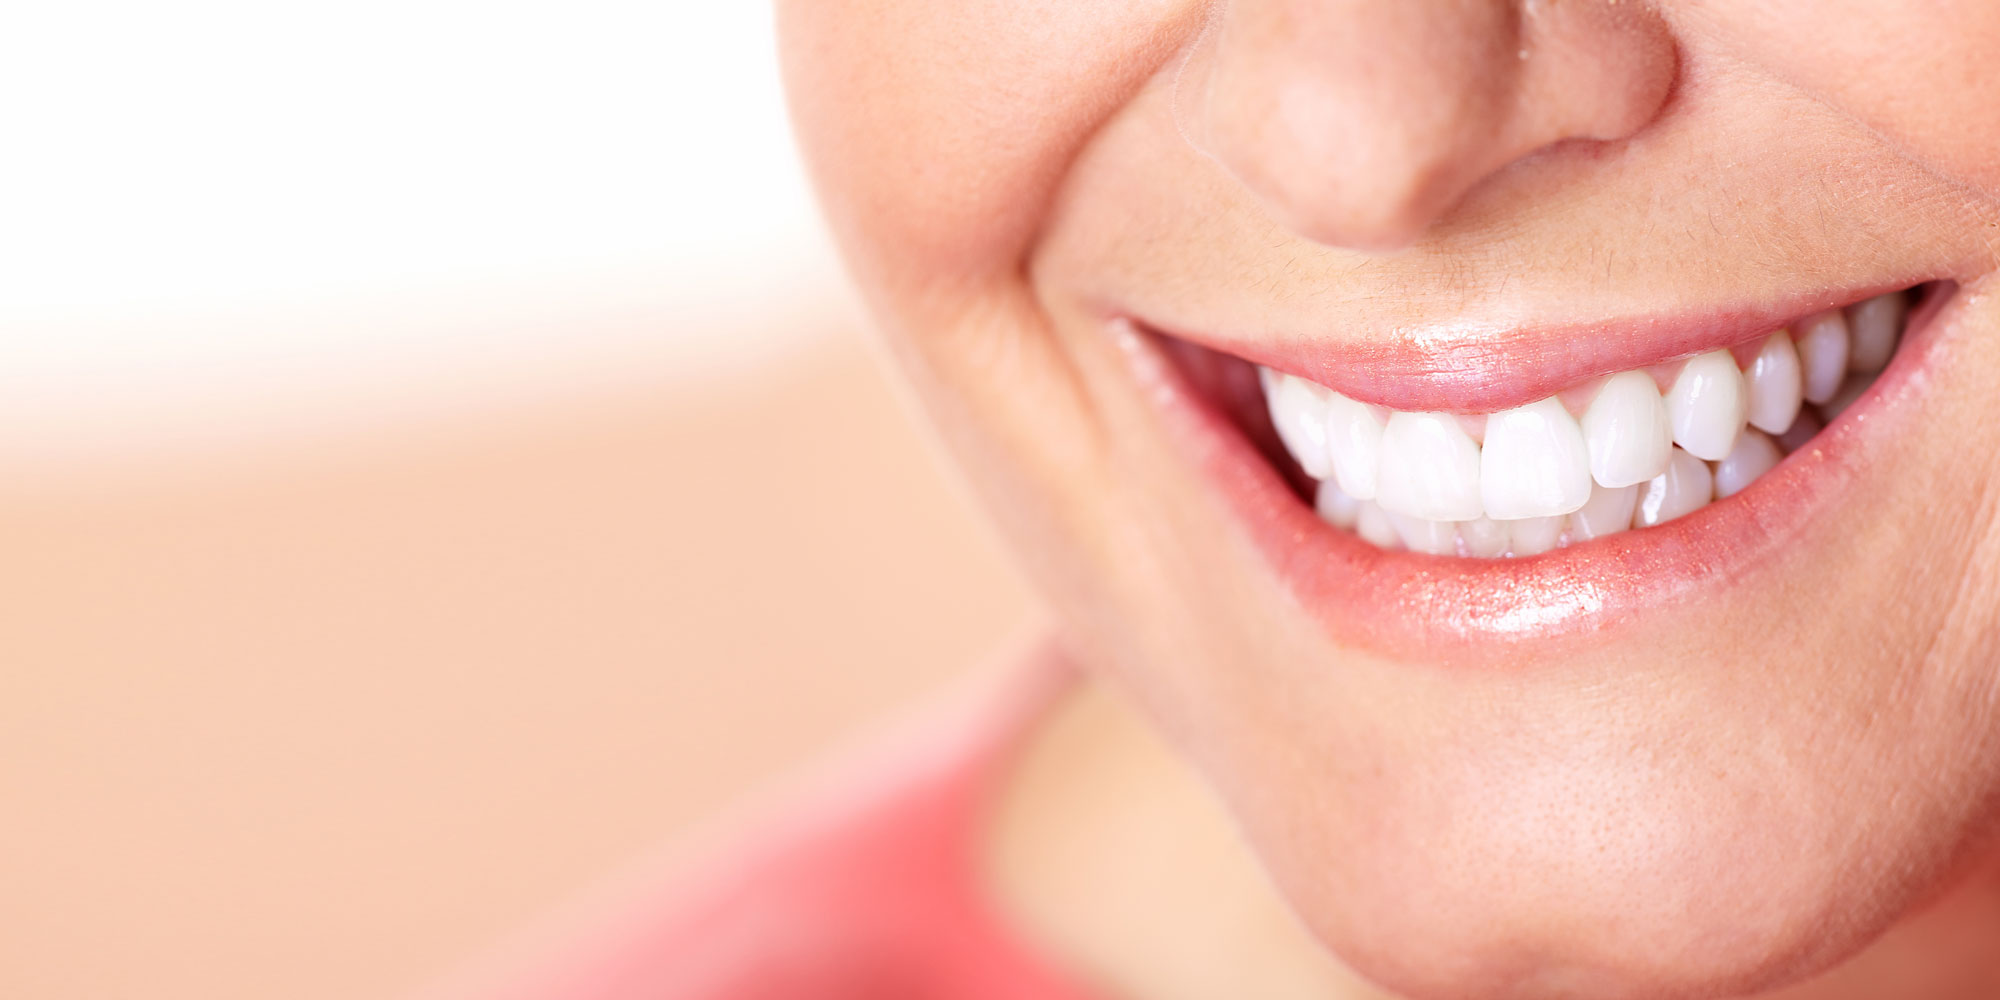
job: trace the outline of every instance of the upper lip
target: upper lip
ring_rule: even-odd
[[[1147,329],[1317,382],[1352,398],[1402,411],[1494,412],[1534,402],[1592,378],[1663,363],[1751,341],[1812,313],[1922,283],[1935,276],[1919,275],[1892,282],[1802,294],[1783,301],[1662,315],[1617,316],[1600,320],[1504,325],[1474,320],[1446,321],[1397,328],[1379,337],[1352,338],[1334,334],[1244,335],[1197,329],[1174,329],[1136,313],[1127,317]]]

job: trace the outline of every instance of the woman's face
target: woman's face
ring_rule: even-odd
[[[2000,302],[1991,295],[2000,194],[2000,7],[1980,0],[1741,0],[1718,2],[1403,0],[1128,0],[798,0],[781,4],[781,34],[799,129],[835,229],[909,378],[1065,623],[1081,659],[1128,691],[1224,798],[1284,895],[1324,942],[1365,975],[1413,996],[1657,996],[1741,991],[1793,980],[1853,953],[1968,863],[2000,787],[2000,488]],[[1886,371],[1816,437],[1813,397],[1863,385],[1893,303],[1857,304],[1905,288],[1914,311]],[[1587,539],[1576,483],[1592,498],[1663,524]],[[1275,378],[1283,436],[1274,431],[1254,362],[1342,393]],[[1609,377],[1625,371],[1626,402],[1592,417]],[[1315,477],[1354,487],[1314,513]],[[1835,337],[1822,310],[1846,306],[1853,333]],[[1798,368],[1787,402],[1781,327]],[[1724,349],[1728,371],[1683,363]]]

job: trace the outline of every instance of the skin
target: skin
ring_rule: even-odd
[[[1885,980],[1948,996],[1995,972],[1970,928],[1993,929],[1991,825],[2000,791],[2000,504],[2000,303],[1989,294],[2000,222],[2000,85],[1987,54],[2000,44],[2000,9],[1979,0],[1687,3],[1258,0],[1092,4],[1027,0],[780,1],[781,40],[799,133],[838,239],[911,385],[1054,608],[1073,656],[1145,721],[1109,744],[1164,747],[1119,752],[1121,788],[1189,780],[1210,791],[1262,874],[1243,877],[1229,845],[1188,849],[1182,888],[1210,878],[1271,893],[1309,932],[1296,943],[1241,951],[1244,970],[1336,965],[1397,994],[1425,998],[1730,996],[1783,988],[1826,997]],[[1777,556],[1594,633],[1508,645],[1468,671],[1443,651],[1387,649],[1322,626],[1259,554],[1150,397],[1105,321],[1108,306],[1280,348],[1315,340],[1406,345],[1430,332],[1690,314],[1927,279],[1958,281],[1954,318],[1923,375],[1880,404],[1900,439],[1860,455],[1831,512]],[[1137,996],[1168,996],[1114,929],[1075,923],[1050,932]],[[1134,834],[1175,841],[1185,804]],[[1129,815],[1075,810],[1077,828],[1117,829]],[[1199,912],[1169,885],[1149,912]],[[1371,988],[1298,974],[1323,996]]]

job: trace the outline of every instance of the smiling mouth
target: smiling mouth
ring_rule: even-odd
[[[1534,402],[1488,413],[1397,410],[1355,399],[1302,377],[1258,365],[1262,401],[1289,474],[1322,519],[1382,549],[1471,558],[1527,557],[1633,529],[1655,527],[1742,492],[1814,438],[1871,387],[1898,348],[1913,304],[1926,292],[1922,287],[1896,290],[1802,317],[1752,340],[1576,383]]]
[[[1489,334],[1456,341],[1409,339],[1394,347],[1285,343],[1163,330],[1125,313],[1108,315],[1137,378],[1212,489],[1296,600],[1343,641],[1385,653],[1468,662],[1507,662],[1548,653],[1545,641],[1562,635],[1599,636],[1613,624],[1789,564],[1809,526],[1822,522],[1914,421],[1925,372],[1961,313],[1956,281],[1928,280],[1754,313],[1599,325],[1585,335],[1565,329]]]

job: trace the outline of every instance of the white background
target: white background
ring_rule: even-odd
[[[774,305],[843,301],[785,124],[766,3],[602,0],[523,4],[401,0],[308,4],[198,0],[170,4],[85,2],[16,5],[0,35],[0,458],[62,458],[355,426],[648,372],[706,374],[794,347],[798,328],[745,318]]]

